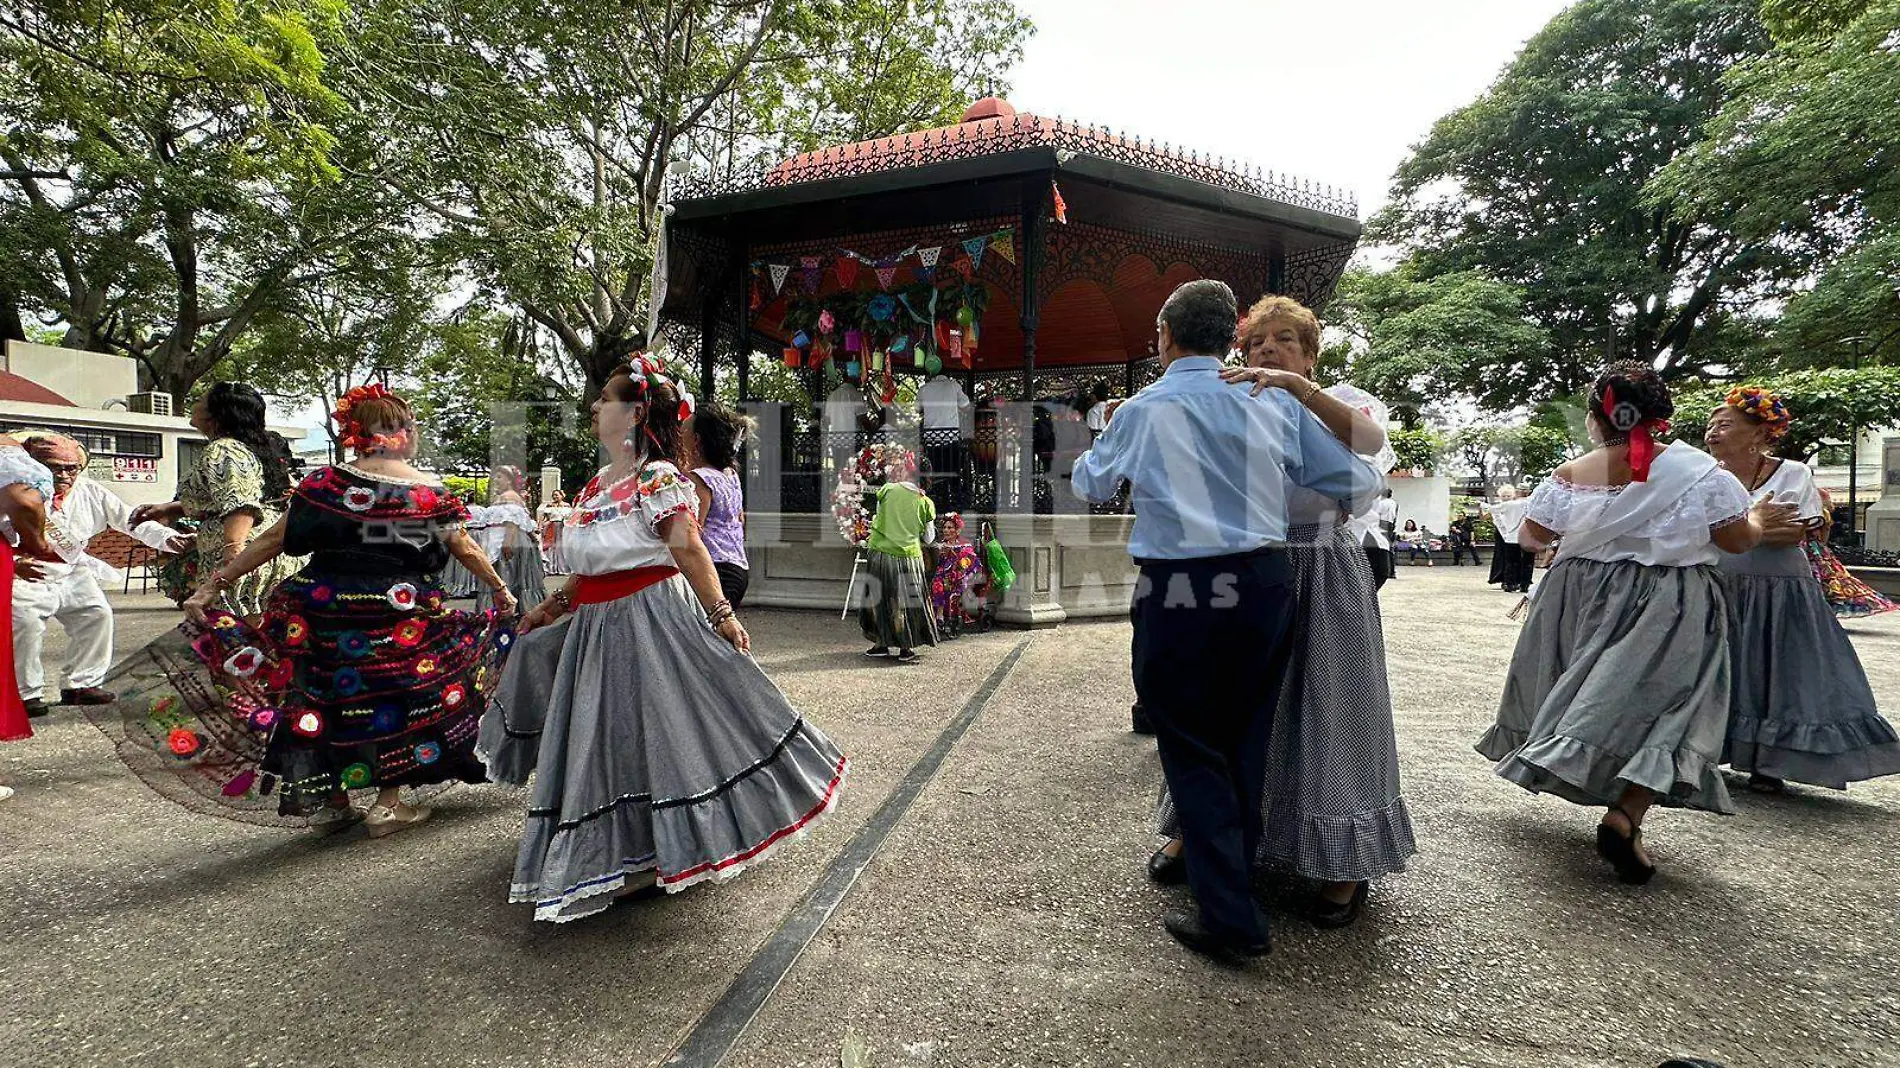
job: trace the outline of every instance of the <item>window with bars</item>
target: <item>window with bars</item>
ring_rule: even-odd
[[[22,422],[11,420],[0,420],[0,431],[47,430],[67,435],[80,443],[94,457],[113,457],[161,458],[163,454],[161,435],[154,433],[71,426],[42,422]]]

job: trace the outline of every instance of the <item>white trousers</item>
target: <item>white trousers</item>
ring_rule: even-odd
[[[111,606],[94,576],[82,567],[62,579],[34,582],[16,579],[13,585],[12,624],[16,677],[22,700],[44,699],[43,641],[48,619],[57,619],[67,632],[69,643],[65,688],[78,689],[101,685],[110,667],[113,649],[114,624]]]

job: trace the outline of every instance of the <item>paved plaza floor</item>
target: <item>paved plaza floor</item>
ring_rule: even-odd
[[[1738,817],[1657,810],[1648,829],[1662,874],[1645,889],[1617,885],[1591,851],[1595,813],[1507,786],[1470,747],[1490,720],[1518,626],[1479,571],[1404,568],[1383,599],[1406,791],[1422,850],[1409,871],[1379,884],[1359,925],[1328,933],[1276,912],[1274,954],[1243,971],[1218,970],[1172,943],[1158,917],[1181,893],[1150,886],[1143,873],[1160,774],[1152,741],[1128,733],[1128,626],[1114,622],[964,637],[908,668],[863,660],[854,627],[824,613],[747,612],[759,659],[794,701],[849,750],[855,763],[842,810],[797,847],[743,877],[556,928],[505,902],[523,798],[495,787],[462,787],[441,798],[432,825],[377,842],[356,833],[327,841],[189,814],[162,801],[121,767],[102,736],[72,710],[59,710],[30,742],[0,747],[0,779],[20,792],[0,807],[0,1066],[651,1066],[721,1048],[731,1068],[954,1066],[1619,1066],[1651,1068],[1672,1055],[1708,1056],[1734,1068],[1900,1064],[1899,781],[1764,799],[1737,788]],[[1900,620],[1886,616],[1851,628],[1888,715],[1900,714]],[[176,623],[163,601],[132,597],[119,613],[122,652]],[[941,766],[885,828],[872,818],[941,740]],[[788,922],[811,937],[789,971],[763,966],[804,938],[774,937]],[[861,871],[852,859],[888,831]],[[729,1009],[751,992],[758,1013]]]

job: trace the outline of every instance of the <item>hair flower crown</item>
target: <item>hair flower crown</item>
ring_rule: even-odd
[[[1726,405],[1748,415],[1765,426],[1771,441],[1780,439],[1791,427],[1792,415],[1782,398],[1771,391],[1755,386],[1744,386],[1731,389],[1725,397]]]
[[[362,453],[380,452],[397,448],[405,442],[409,434],[407,429],[391,434],[369,434],[353,411],[365,401],[385,399],[401,400],[396,394],[378,381],[351,388],[340,399],[329,417],[336,423],[339,443],[344,447]]]

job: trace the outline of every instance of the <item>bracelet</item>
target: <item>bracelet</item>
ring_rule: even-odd
[[[555,601],[563,612],[571,611],[573,607],[571,593],[565,588],[559,588],[549,595],[549,599]]]
[[[1299,399],[1302,405],[1308,404],[1315,395],[1322,391],[1320,386],[1315,382],[1309,380],[1306,388]]]
[[[736,611],[727,600],[722,600],[709,609],[707,615],[707,622],[709,627],[716,629],[727,621],[736,618]]]

